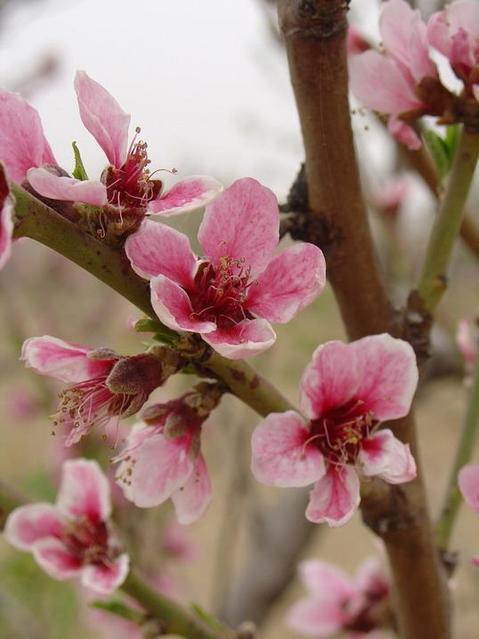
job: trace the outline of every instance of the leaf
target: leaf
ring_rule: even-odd
[[[73,177],[81,181],[85,181],[88,180],[88,176],[84,167],[82,159],[80,153],[79,149],[75,141],[72,144],[75,161],[75,166],[72,172]]]
[[[460,126],[457,124],[447,126],[445,140],[449,156],[450,163],[451,165],[456,150],[460,135]]]
[[[424,132],[424,138],[432,157],[441,181],[446,177],[449,171],[451,163],[451,159],[449,155],[449,149],[444,139],[430,129]]]

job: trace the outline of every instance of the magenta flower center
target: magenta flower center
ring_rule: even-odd
[[[315,444],[330,464],[342,465],[355,463],[362,441],[369,436],[378,423],[371,411],[365,409],[364,401],[353,399],[343,405],[330,409],[321,417],[311,422],[311,437],[309,441]]]
[[[106,566],[110,565],[115,558],[119,555],[119,549],[111,546],[109,542],[109,531],[104,521],[94,521],[87,516],[83,516],[69,522],[65,527],[61,539],[70,554],[83,564],[102,564]]]
[[[214,322],[220,329],[228,329],[246,319],[252,319],[252,316],[245,307],[248,294],[248,288],[255,282],[250,280],[251,268],[245,266],[244,262],[227,257],[221,257],[217,266],[209,262],[202,263],[199,268],[194,281],[194,289],[190,294],[193,311],[192,317],[199,320]]]

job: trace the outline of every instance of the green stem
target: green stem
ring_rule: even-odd
[[[479,155],[479,135],[463,130],[454,159],[445,196],[440,206],[439,213],[434,223],[422,272],[417,287],[417,291],[422,303],[423,310],[428,313],[432,313],[439,303],[445,291],[447,272],[455,240],[461,226],[466,202],[473,178]]]
[[[29,237],[49,247],[83,268],[119,293],[150,317],[158,321],[151,305],[148,283],[133,272],[127,259],[123,252],[112,248],[84,232],[74,224],[43,203],[19,186],[11,184],[11,188],[16,200],[16,214],[17,220],[15,237]],[[281,412],[294,408],[275,387],[259,375],[255,369],[244,362],[232,361],[214,353],[203,365],[224,381],[234,394],[262,416],[275,412]],[[175,332],[163,326],[162,332],[177,336]]]
[[[469,400],[462,428],[461,436],[452,467],[441,513],[436,528],[436,537],[438,545],[443,551],[448,549],[454,526],[462,501],[462,497],[458,487],[457,480],[458,474],[461,468],[470,461],[475,442],[478,434],[479,420],[479,359],[477,357]]]

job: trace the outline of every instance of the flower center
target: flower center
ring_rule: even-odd
[[[248,288],[255,282],[250,280],[251,268],[244,265],[244,260],[239,260],[228,257],[221,257],[216,267],[209,262],[202,263],[199,268],[194,281],[195,288],[190,295],[193,309],[192,318],[214,322],[219,328],[226,329],[230,328],[244,320],[253,318],[244,306],[248,295]]]
[[[62,535],[62,540],[69,552],[76,557],[84,564],[99,564],[108,565],[119,555],[119,549],[114,547],[110,546],[108,529],[105,523],[101,521],[94,522],[86,516],[82,516],[68,522]]]
[[[362,440],[366,438],[378,424],[372,412],[365,409],[364,402],[360,400],[352,399],[344,405],[330,409],[320,418],[311,422],[311,435],[310,442],[314,442],[329,463],[339,465],[355,463]]]

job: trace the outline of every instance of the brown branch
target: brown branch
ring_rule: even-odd
[[[399,327],[383,286],[372,241],[360,185],[349,112],[346,48],[347,3],[342,0],[280,0],[279,5],[280,22],[286,43],[291,75],[302,129],[306,160],[306,176],[309,189],[309,204],[312,214],[327,220],[334,230],[335,241],[328,259],[328,271],[350,339],[382,332],[398,333]],[[365,521],[385,542],[394,577],[397,597],[397,611],[401,634],[404,639],[447,639],[450,635],[450,622],[444,575],[434,543],[424,488],[419,475],[419,479],[399,487],[390,487],[375,481],[363,501],[362,508]],[[393,425],[398,436],[412,445],[417,453],[413,418],[409,417]]]

